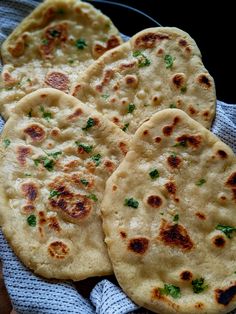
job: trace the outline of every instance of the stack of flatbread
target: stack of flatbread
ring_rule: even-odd
[[[117,30],[109,19],[90,5],[76,0],[47,0],[22,22],[2,46],[3,67],[0,97],[1,113],[7,120],[1,138],[0,162],[1,180],[0,194],[2,205],[0,209],[0,221],[4,234],[15,252],[24,263],[36,273],[47,278],[80,280],[90,277],[114,273],[121,287],[134,302],[157,313],[226,313],[236,306],[235,245],[236,218],[234,214],[236,195],[236,172],[235,157],[231,149],[209,131],[214,118],[216,97],[214,81],[202,63],[201,54],[196,44],[188,34],[176,28],[163,27],[146,29],[135,35],[127,42],[122,44]]]

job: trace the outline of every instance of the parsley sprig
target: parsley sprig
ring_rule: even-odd
[[[127,206],[134,208],[138,208],[139,204],[139,202],[133,198],[127,198],[126,200],[125,198],[124,205]]]
[[[205,282],[204,278],[200,277],[202,278],[198,278],[192,281],[193,292],[198,294],[202,292],[209,287],[207,286],[209,285],[204,285],[204,280]]]
[[[164,284],[164,288],[160,288],[159,290],[162,295],[169,295],[174,298],[176,299],[181,297],[181,293],[180,288],[171,284]]]
[[[236,227],[233,227],[231,226],[218,224],[215,228],[216,230],[220,230],[222,232],[230,239],[232,238],[232,234],[235,230],[236,232]]]

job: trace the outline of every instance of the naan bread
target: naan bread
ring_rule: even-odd
[[[160,27],[147,29],[138,33],[126,43],[106,53],[89,68],[79,80],[78,84],[72,89],[72,95],[84,102],[91,105],[128,133],[132,135],[143,122],[156,112],[171,107],[175,107],[183,110],[196,120],[209,129],[215,114],[215,105],[216,99],[214,82],[202,63],[200,51],[191,37],[186,33],[176,28]]]
[[[0,176],[1,194],[0,221],[5,235],[16,253],[24,263],[38,274],[48,278],[80,280],[92,276],[98,276],[113,273],[104,242],[100,215],[100,205],[107,179],[123,158],[128,148],[128,136],[115,125],[98,113],[85,106],[74,98],[54,89],[42,89],[25,96],[19,103],[15,113],[6,123],[2,136],[1,147]]]
[[[134,141],[127,155],[118,168],[107,181],[104,199],[102,205],[103,225],[110,256],[116,277],[124,291],[138,304],[158,313],[183,313],[187,314],[204,313],[210,314],[230,312],[236,305],[236,277],[235,268],[236,252],[236,217],[235,213],[236,199],[236,159],[231,149],[198,123],[191,119],[182,111],[175,109],[167,109],[156,114],[139,128],[134,137]]]
[[[36,8],[29,16],[24,19],[3,44],[1,51],[4,66],[2,74],[0,101],[0,110],[3,116],[7,118],[19,99],[29,93],[42,87],[52,87],[67,92],[73,82],[77,81],[79,75],[100,56],[106,51],[120,44],[121,40],[117,30],[114,26],[109,18],[96,9],[90,4],[75,0],[47,0]]]

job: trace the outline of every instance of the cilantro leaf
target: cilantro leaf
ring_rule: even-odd
[[[90,199],[91,199],[95,202],[99,201],[98,200],[97,196],[94,194],[90,194],[85,196]]]
[[[181,93],[185,93],[187,91],[187,87],[185,86],[180,89]]]
[[[90,117],[87,121],[87,122],[86,126],[81,129],[85,131],[86,131],[90,128],[94,126],[96,125],[94,124],[96,124],[94,119]]]
[[[169,295],[176,299],[181,297],[181,293],[180,288],[171,284],[164,284],[164,288],[160,288],[159,290],[162,295]]]
[[[208,288],[208,285],[204,285],[204,278],[201,277],[201,278],[196,279],[192,281],[193,291],[193,292],[198,294],[199,293],[203,292],[204,290]]]
[[[101,160],[102,156],[99,154],[95,155],[90,158],[95,162],[96,166],[99,166],[100,162],[101,164]]]
[[[87,45],[84,39],[81,38],[77,40],[76,43],[76,47],[81,50],[83,50]]]
[[[138,60],[138,67],[145,67],[150,65],[151,63],[151,61],[140,51],[134,51],[133,53],[133,57],[136,57]]]
[[[130,199],[125,199],[124,205],[127,206],[134,208],[138,208],[139,204],[139,202],[133,198],[128,198]]]
[[[54,166],[54,162],[53,160],[43,156],[44,157],[39,157],[39,158],[34,160],[34,163],[37,167],[40,163],[41,164],[50,172],[53,171]]]
[[[136,106],[132,103],[131,102],[128,106],[128,111],[126,112],[131,113],[135,110]]]
[[[149,172],[149,177],[150,175],[151,179],[155,179],[159,177],[159,173],[157,169],[155,169]]]
[[[164,59],[165,63],[167,69],[172,68],[175,58],[174,58],[170,55],[165,55]]]
[[[3,140],[4,147],[6,148],[10,145],[11,141],[10,140],[6,138],[6,139]]]
[[[169,108],[176,108],[176,105],[175,104],[171,104],[170,103]]]
[[[200,179],[200,180],[196,182],[197,187],[198,186],[202,186],[205,182],[206,184],[206,180],[203,178]]]
[[[88,186],[89,182],[90,181],[86,181],[88,180],[82,178],[81,180],[80,178],[80,181],[83,185]]]
[[[126,132],[129,126],[129,123],[125,123],[123,128],[121,129],[125,132]]]
[[[50,112],[46,112],[43,106],[40,106],[40,111],[42,112],[42,116],[45,120],[49,121],[52,117],[52,114]]]
[[[102,97],[102,98],[106,100],[111,96],[108,94],[104,94],[100,96]]]
[[[49,199],[54,198],[52,197],[59,196],[61,193],[59,191],[55,190],[51,190],[50,193]]]
[[[236,227],[229,226],[225,225],[218,224],[215,228],[216,230],[220,230],[221,231],[230,239],[232,238],[232,235],[233,231],[236,231]]]
[[[56,151],[58,152],[49,153],[45,152],[48,156],[52,156],[54,158],[52,159],[57,159],[58,157],[58,156],[62,154],[62,151]]]
[[[93,150],[93,146],[92,145],[88,145],[81,143],[80,144],[77,140],[75,143],[78,147],[83,149],[85,152],[89,153]]]
[[[32,107],[28,113],[28,117],[31,118],[32,116]]]
[[[183,140],[179,142],[172,146],[175,147],[187,147],[187,141],[185,140]]]
[[[177,213],[173,218],[174,223],[175,222],[178,222],[179,218],[179,215]]]
[[[36,216],[35,215],[31,215],[27,217],[27,222],[29,226],[34,227],[36,226]]]

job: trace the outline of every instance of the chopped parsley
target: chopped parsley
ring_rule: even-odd
[[[102,98],[106,100],[111,96],[108,94],[104,94],[100,96],[102,97]]]
[[[150,175],[151,179],[155,179],[159,177],[159,173],[157,169],[155,169],[149,172],[149,177]]]
[[[125,199],[124,205],[127,206],[134,208],[138,208],[139,204],[139,202],[133,198],[128,198],[130,199]]]
[[[59,158],[57,157],[62,154],[62,151],[56,151],[58,152],[49,153],[45,152],[47,155],[53,157],[53,159],[57,160],[55,159]]]
[[[169,295],[176,299],[181,297],[181,293],[180,288],[171,284],[164,284],[164,288],[160,288],[159,290],[162,295]]]
[[[77,140],[75,143],[78,147],[83,149],[85,152],[89,153],[93,150],[93,146],[92,145],[88,145],[81,143],[80,144]]]
[[[55,190],[51,190],[50,193],[49,199],[54,198],[52,197],[59,196],[61,193],[59,191]]]
[[[167,69],[172,68],[175,58],[170,55],[165,55],[164,59],[165,63],[165,65]]]
[[[81,129],[85,131],[86,131],[90,128],[94,126],[96,125],[94,124],[96,124],[94,119],[90,117],[87,121],[87,122],[86,126]]]
[[[48,121],[52,118],[52,114],[49,112],[45,111],[44,107],[42,106],[40,106],[40,110],[42,113],[42,117],[46,120]]]
[[[150,65],[151,63],[151,61],[140,51],[134,51],[133,53],[133,57],[136,57],[138,60],[138,67],[145,67]]]
[[[30,177],[33,176],[29,173],[24,173],[24,176],[26,177]]]
[[[176,108],[176,105],[175,104],[171,104],[170,103],[169,108]]]
[[[86,181],[88,180],[82,178],[81,180],[80,178],[80,182],[85,186],[88,186],[89,182],[90,181]]]
[[[69,64],[73,64],[74,62],[75,61],[71,59],[69,60],[68,61]]]
[[[90,158],[95,162],[96,167],[97,165],[98,167],[101,162],[101,158],[103,157],[99,154],[95,155]]]
[[[87,45],[84,39],[81,38],[77,40],[76,43],[76,47],[81,50],[83,50]]]
[[[204,285],[204,278],[201,277],[201,278],[196,279],[192,281],[193,291],[193,292],[198,294],[199,293],[203,292],[204,290],[208,288],[208,285]]]
[[[90,194],[85,196],[90,199],[91,199],[95,202],[99,201],[98,200],[97,196],[94,194]]]
[[[183,140],[179,142],[172,146],[175,147],[187,147],[187,141],[185,140]]]
[[[27,222],[29,226],[34,227],[36,226],[36,216],[35,215],[31,215],[27,217]]]
[[[171,152],[171,155],[170,155],[172,158],[176,158],[177,157],[177,153],[175,152]]]
[[[11,141],[10,140],[6,138],[6,139],[3,140],[4,147],[6,148],[10,145]]]
[[[200,180],[196,182],[197,187],[198,186],[202,186],[205,182],[206,184],[206,180],[203,178],[200,179]]]
[[[132,103],[131,102],[128,106],[128,108],[127,112],[130,113],[131,113],[135,110],[136,106]]]
[[[39,158],[34,160],[35,165],[38,166],[40,164],[42,164],[49,172],[53,171],[54,166],[54,162],[53,160],[48,158],[49,157],[41,157]]]
[[[181,93],[185,93],[187,91],[187,87],[185,86],[180,89]]]
[[[125,123],[123,128],[121,129],[125,132],[126,132],[129,126],[129,123]]]
[[[215,228],[216,230],[220,230],[221,231],[230,239],[232,238],[232,235],[233,231],[236,231],[236,227],[229,226],[218,224]]]
[[[175,222],[178,222],[179,218],[179,215],[177,213],[173,218],[174,223]]]

